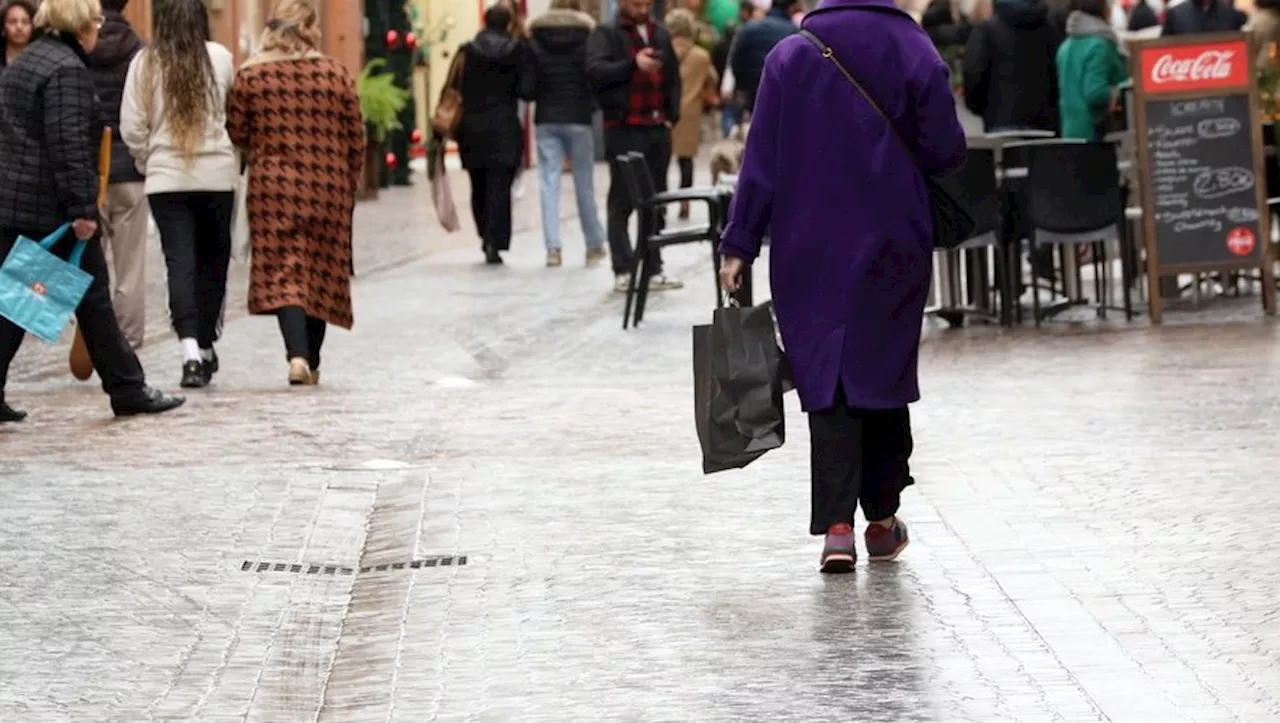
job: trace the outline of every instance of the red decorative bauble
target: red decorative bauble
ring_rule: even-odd
[[[415,128],[410,135],[410,139],[412,143],[416,145],[421,143],[423,138],[421,131]]]
[[[386,165],[390,168],[395,168],[398,164],[398,159],[395,153],[389,151],[386,155],[385,161]]]
[[[415,33],[410,32],[405,35],[405,41],[406,47],[410,50],[416,49],[418,39]]]
[[[393,49],[398,46],[400,39],[399,33],[395,30],[388,30],[386,36],[386,43],[389,49]]]

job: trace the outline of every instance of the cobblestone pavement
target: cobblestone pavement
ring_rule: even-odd
[[[468,204],[470,186],[465,173],[457,170],[450,172],[450,181],[458,208],[461,230],[452,234],[446,233],[438,224],[432,205],[430,189],[423,173],[414,173],[414,186],[383,189],[378,199],[359,203],[356,208],[356,237],[354,261],[357,274],[362,275],[397,266],[443,249],[479,248]],[[149,342],[163,338],[170,333],[164,258],[156,231],[153,226],[148,243],[147,276],[147,338]],[[27,342],[15,362],[14,373],[39,371],[54,375],[64,374],[66,349],[72,335],[69,331],[62,346],[51,347]],[[524,192],[514,200],[513,226],[516,233],[541,229],[536,171],[530,171],[523,178]],[[229,321],[244,316],[247,296],[248,264],[232,260],[225,317]],[[562,184],[562,224],[577,224],[577,212],[570,176],[566,175]],[[596,168],[596,187],[601,197],[608,183],[607,167],[601,165]]]
[[[570,236],[565,269],[544,270],[537,232],[519,233],[506,268],[479,266],[473,247],[422,231],[426,257],[358,280],[356,331],[332,333],[321,387],[289,389],[274,322],[253,318],[231,321],[221,350],[224,373],[184,408],[164,417],[112,422],[99,390],[34,370],[16,380],[12,398],[33,410],[32,423],[0,429],[0,550],[0,720],[7,721],[929,721],[1280,721],[1280,623],[1276,603],[1279,489],[1276,485],[1277,327],[1267,322],[1127,329],[930,332],[921,354],[926,400],[916,407],[918,484],[905,497],[915,543],[899,561],[831,579],[816,574],[817,548],[807,532],[807,428],[792,396],[790,443],[744,471],[702,477],[692,421],[689,325],[707,320],[712,291],[706,248],[673,250],[667,266],[690,286],[654,298],[644,326],[624,334],[608,271],[576,268],[578,243]],[[157,382],[177,376],[171,343],[153,343],[142,355]]]

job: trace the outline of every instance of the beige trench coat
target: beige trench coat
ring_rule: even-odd
[[[696,156],[701,142],[702,118],[705,109],[704,96],[717,93],[719,84],[718,75],[711,61],[710,54],[704,49],[695,45],[690,38],[674,38],[673,45],[677,56],[680,60],[680,68],[682,95],[680,120],[672,130],[672,155],[677,158],[691,158]]]

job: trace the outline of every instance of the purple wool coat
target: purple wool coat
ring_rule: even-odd
[[[824,0],[802,25],[827,43],[894,122],[909,150],[839,71],[806,38],[794,34],[776,45],[766,61],[721,253],[750,263],[758,256],[763,236],[770,235],[770,280],[780,329],[804,411],[831,409],[839,382],[851,408],[893,409],[918,400],[917,361],[923,314],[932,274],[932,225],[923,173],[937,174],[962,165],[967,147],[950,86],[948,69],[921,26],[887,0]]]

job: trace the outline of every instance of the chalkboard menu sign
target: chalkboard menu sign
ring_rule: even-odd
[[[1158,278],[1170,275],[1239,269],[1260,269],[1264,280],[1263,301],[1267,313],[1274,313],[1274,294],[1262,148],[1252,47],[1242,33],[1161,38],[1134,44],[1130,59],[1134,78],[1135,147],[1139,169],[1148,272],[1154,290]],[[1161,294],[1150,294],[1152,321],[1161,322]]]

